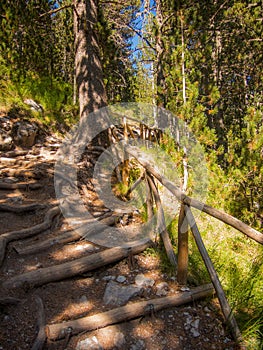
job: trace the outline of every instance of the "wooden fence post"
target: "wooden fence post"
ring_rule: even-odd
[[[243,350],[247,349],[243,343],[242,336],[229,304],[215,269],[207,251],[204,244],[196,223],[195,219],[189,206],[185,205],[185,214],[187,218],[190,227],[196,243],[203,260],[208,271],[212,282],[216,291],[221,307],[224,317],[231,330],[233,336],[236,341],[241,344],[241,349]]]
[[[185,215],[185,211],[184,204],[181,204],[181,207],[179,215],[178,228],[178,260],[177,279],[178,283],[184,285],[187,283],[188,263],[188,223]]]

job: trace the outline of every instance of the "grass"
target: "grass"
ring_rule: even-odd
[[[30,119],[34,118],[43,124],[51,128],[55,131],[62,125],[69,127],[77,121],[78,110],[77,106],[73,105],[72,98],[72,89],[70,85],[47,77],[41,77],[28,73],[28,76],[22,79],[12,80],[3,74],[0,77],[0,110],[7,113],[15,109]],[[38,112],[34,112],[23,102],[27,99],[32,99],[43,106],[44,113]]]
[[[205,214],[196,215],[197,224],[210,257],[213,263],[241,331],[248,350],[263,350],[263,345],[263,246],[249,239],[240,232]],[[210,282],[210,278],[191,234],[189,236],[189,266],[188,283],[191,285],[198,285]],[[155,248],[151,248],[147,250],[147,254],[159,256],[160,261],[160,266],[163,272],[173,277],[174,272],[167,257],[162,242]],[[177,233],[177,219],[168,228],[170,232],[172,240],[175,245]]]

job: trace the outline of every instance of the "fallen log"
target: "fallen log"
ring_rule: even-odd
[[[54,207],[49,210],[46,214],[43,222],[40,224],[24,229],[16,231],[13,231],[5,233],[0,236],[0,267],[3,261],[7,244],[12,241],[31,237],[50,228],[51,227],[53,218],[60,213],[60,211],[59,207]]]
[[[194,288],[190,291],[178,295],[154,299],[152,299],[145,301],[133,303],[105,312],[92,316],[88,316],[74,320],[56,324],[48,325],[46,328],[47,337],[51,340],[58,340],[65,337],[69,329],[71,330],[71,334],[78,334],[81,332],[85,332],[93,330],[136,318],[141,316],[150,314],[153,309],[156,312],[166,308],[169,308],[185,304],[197,300],[208,297],[213,295],[214,291],[212,284],[208,284]]]
[[[54,237],[49,238],[41,242],[35,243],[22,248],[17,245],[12,248],[20,255],[24,255],[36,253],[42,251],[51,247],[58,244],[65,244],[73,242],[81,239],[84,235],[79,233],[73,229],[68,229],[70,230],[65,231]],[[110,226],[115,224],[117,219],[117,218],[112,216],[112,217],[107,218],[100,220],[99,219],[101,218],[97,219],[102,222],[102,224]],[[85,235],[88,234],[95,232],[93,226],[92,228],[92,222],[95,220],[91,220],[90,223],[91,223],[91,227],[89,228],[85,231]],[[96,226],[96,233],[100,232]],[[83,224],[84,228],[88,222],[86,221],[84,225]],[[105,228],[101,227],[101,231]],[[81,228],[81,225],[80,227],[77,228]]]
[[[4,211],[16,213],[22,213],[30,211],[33,211],[41,209],[46,208],[46,205],[44,204],[37,203],[20,205],[20,206],[9,205],[4,203],[0,203],[0,211]]]
[[[31,287],[38,286],[76,276],[93,270],[98,268],[123,259],[129,256],[129,254],[137,254],[143,251],[152,245],[152,241],[147,241],[146,243],[132,246],[128,248],[116,247],[112,248],[81,258],[61,264],[32,271],[13,277],[2,283],[2,288],[16,288],[26,284]]]
[[[31,349],[32,350],[42,350],[43,347],[45,343],[47,337],[46,336],[45,328],[46,324],[45,320],[44,307],[42,299],[38,296],[36,296],[37,310],[38,317],[37,320],[38,333],[36,338]]]
[[[157,212],[157,226],[164,244],[165,249],[170,262],[176,269],[177,265],[177,259],[173,249],[173,247],[166,227],[165,220],[164,212],[162,206],[160,197],[156,186],[153,179],[152,179],[150,175],[147,175],[147,180],[151,189],[156,204]]]
[[[32,182],[14,183],[0,182],[0,189],[5,190],[13,190],[17,189],[24,190],[37,190],[43,187],[43,185],[39,183],[36,182]]]
[[[186,205],[184,208],[187,219],[192,232],[196,243],[202,258],[209,273],[212,282],[216,291],[221,307],[224,317],[227,323],[230,327],[232,335],[237,342],[242,343],[242,336],[236,321],[221,284],[215,269],[207,251],[204,244],[197,226],[193,215],[190,208]]]
[[[147,161],[145,159],[142,152],[135,147],[126,145],[125,148],[128,153],[133,157],[152,175],[164,186],[172,193],[173,193],[178,200],[183,203],[206,213],[211,216],[216,218],[221,221],[231,226],[257,242],[263,245],[263,234],[234,217],[226,213],[214,208],[207,205],[198,200],[192,198],[184,194],[181,190],[165,177],[162,175]]]

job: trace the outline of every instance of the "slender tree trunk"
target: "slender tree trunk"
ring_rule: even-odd
[[[165,78],[163,68],[164,65],[163,60],[164,50],[165,52],[164,44],[163,42],[161,29],[164,21],[161,5],[161,0],[156,0],[156,16],[157,24],[156,45],[156,52],[157,58],[156,56],[157,66],[157,103],[159,107],[165,107],[166,103],[166,93],[167,91]]]
[[[185,67],[185,51],[184,30],[184,21],[182,12],[180,16],[181,22],[181,34],[182,52],[182,78],[183,96],[183,100],[184,106],[186,103],[186,84]]]
[[[74,24],[75,46],[75,63],[76,77],[77,93],[79,101],[80,111],[80,116],[81,118],[107,105],[107,101],[106,92],[103,80],[103,76],[100,55],[100,50],[97,37],[96,28],[98,17],[98,0],[74,0]]]

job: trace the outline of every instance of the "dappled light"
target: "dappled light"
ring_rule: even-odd
[[[0,9],[0,350],[85,350],[89,349],[112,350],[122,349],[135,350],[262,350],[263,232],[263,151],[262,87],[263,51],[262,3],[258,1],[241,2],[218,0],[209,2],[145,0],[98,1],[94,0],[16,1],[2,0]]]

